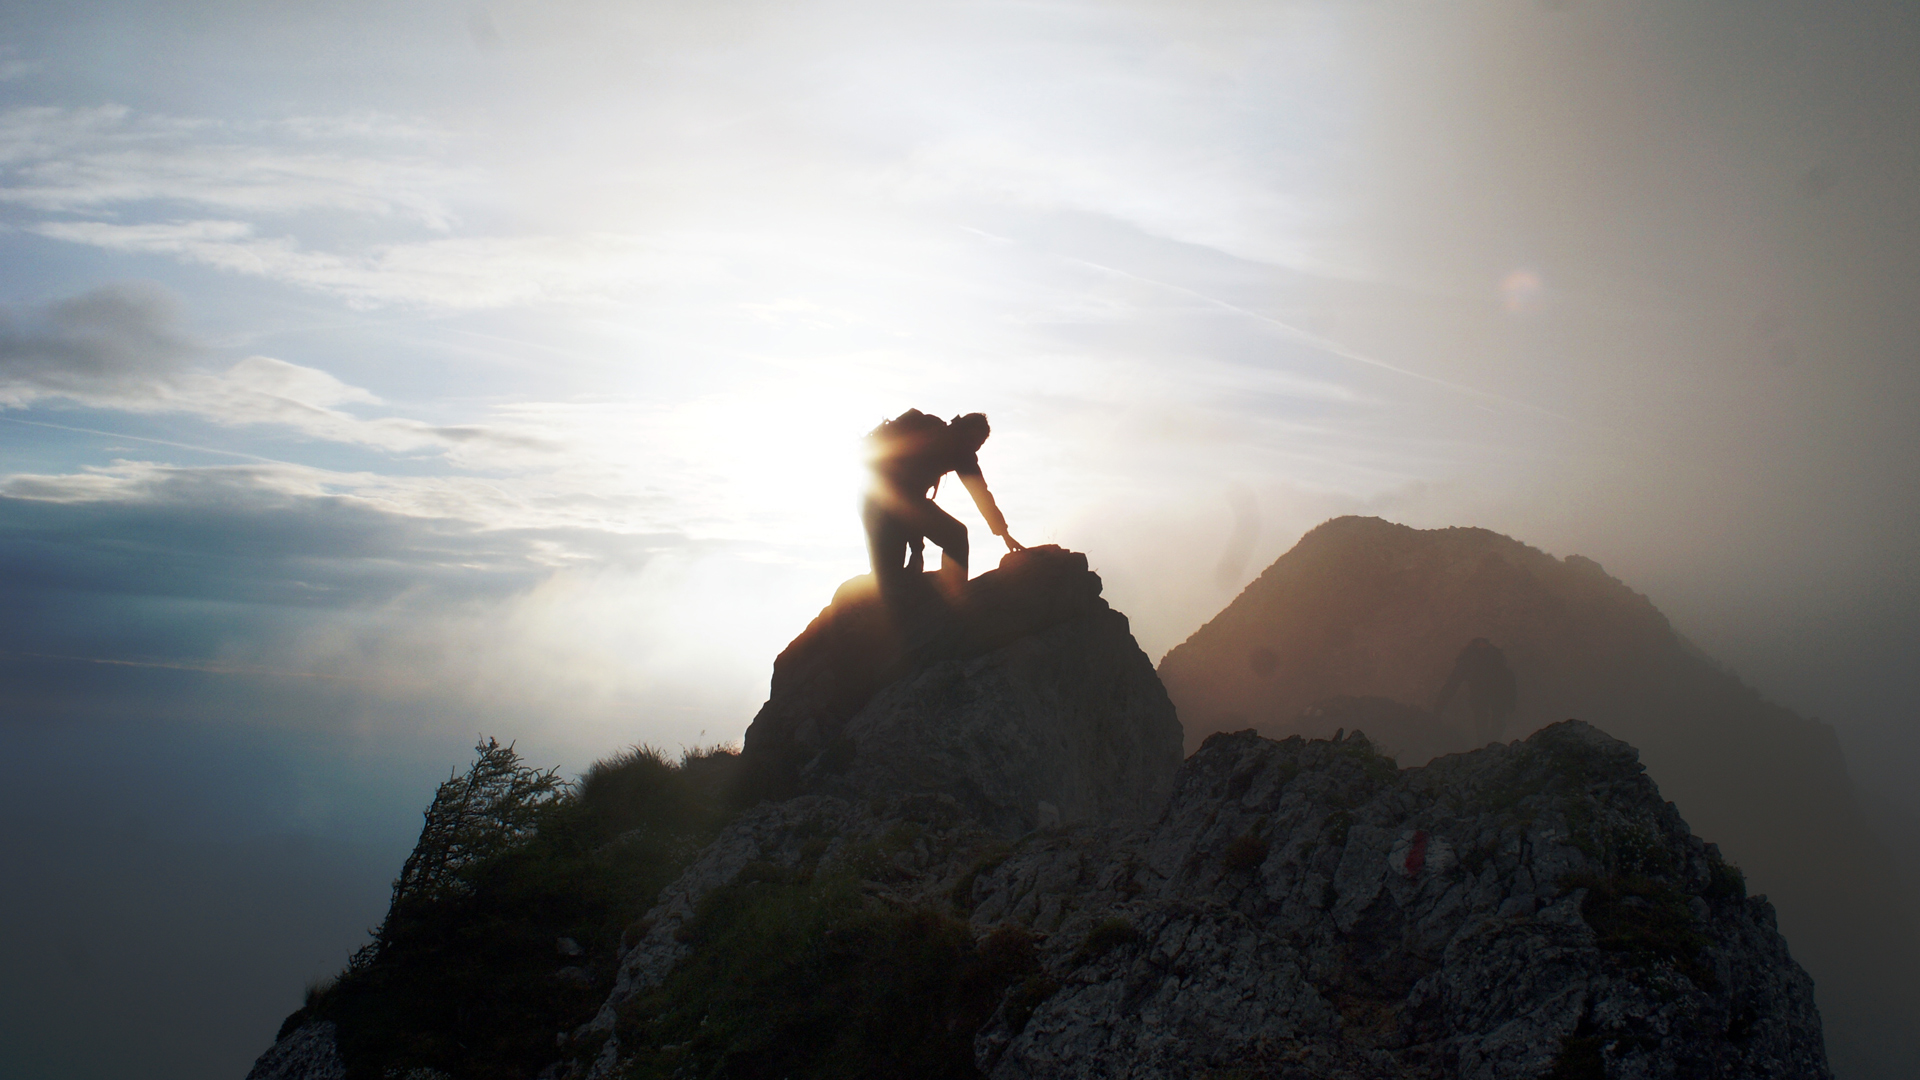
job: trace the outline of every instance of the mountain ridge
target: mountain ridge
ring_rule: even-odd
[[[1405,769],[1356,730],[1327,740],[1216,733],[1182,763],[1174,705],[1081,554],[1054,548],[1015,553],[963,591],[917,581],[890,596],[851,581],[782,655],[747,750],[668,763],[640,752],[594,769],[577,790],[539,793],[534,783],[495,786],[545,802],[464,813],[461,820],[537,820],[488,858],[446,865],[443,891],[396,903],[372,950],[289,1020],[249,1080],[438,1080],[479,1075],[562,1080],[710,1077],[1260,1078],[1274,1080],[1831,1077],[1811,981],[1789,952],[1770,905],[1662,796],[1632,747],[1579,720]],[[1325,715],[1420,718],[1387,698],[1332,703]],[[640,876],[631,904],[552,913]],[[490,743],[481,757],[503,777],[542,777]],[[464,965],[464,982],[434,981],[448,965]],[[420,986],[449,1000],[420,1003]]]
[[[1678,632],[1651,600],[1582,555],[1559,558],[1510,537],[1478,527],[1420,530],[1375,518],[1342,517],[1313,528],[1210,621],[1165,655],[1157,668],[1186,725],[1189,747],[1213,730],[1253,727],[1269,735],[1324,737],[1351,720],[1351,710],[1317,708],[1331,699],[1385,699],[1411,711],[1401,730],[1448,731],[1447,724],[1425,711],[1459,649],[1475,637],[1487,637],[1505,651],[1520,688],[1507,739],[1575,715],[1638,747],[1659,786],[1773,898],[1800,958],[1818,979],[1836,1067],[1846,1076],[1901,1077],[1920,1052],[1904,1018],[1920,1013],[1920,998],[1901,972],[1920,965],[1920,934],[1907,896],[1857,805],[1834,729],[1773,703]],[[1472,743],[1459,732],[1418,748],[1431,753],[1465,750]]]

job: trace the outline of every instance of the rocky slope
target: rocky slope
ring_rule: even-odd
[[[1187,763],[1165,817],[1152,828],[1094,843],[1034,843],[973,885],[976,921],[1019,916],[1048,881],[1079,869],[1074,909],[1038,922],[1063,941],[1049,953],[1058,990],[1018,1029],[1004,1017],[980,1037],[981,1062],[994,1076],[1187,1075],[1192,1066],[1286,1076],[1523,1077],[1574,1073],[1619,1077],[1827,1075],[1811,982],[1789,958],[1765,900],[1746,897],[1736,874],[1661,800],[1629,747],[1576,720],[1546,729],[1527,742],[1442,759],[1424,768],[1397,770],[1358,734],[1336,741],[1266,740],[1250,732],[1215,736]]]
[[[959,596],[945,596],[928,573],[884,599],[864,575],[845,584],[828,607],[775,661],[771,697],[746,731],[744,756],[765,794],[777,796],[803,791],[862,796],[934,791],[950,794],[969,814],[1013,836],[1042,823],[1139,816],[1158,806],[1180,758],[1180,724],[1150,662],[1131,637],[1126,617],[1100,599],[1101,584],[1082,554],[1047,545],[1007,555],[998,568],[971,580]]]
[[[1663,801],[1630,747],[1581,722],[1557,723],[1528,739],[1401,769],[1358,732],[1324,740],[1217,734],[1181,764],[1178,725],[1151,669],[1080,555],[1044,548],[1010,558],[958,598],[922,592],[883,600],[850,584],[780,659],[772,698],[756,719],[743,764],[767,797],[732,820],[626,932],[604,1002],[589,1022],[558,1034],[547,1078],[827,1076],[1368,1078],[1829,1077],[1811,982],[1789,955],[1769,905]],[[255,1070],[255,1080],[302,1076],[275,1063],[327,1062],[328,1031],[295,1026]],[[1390,703],[1353,701],[1344,715],[1394,715]]]
[[[1789,957],[1770,908],[1661,799],[1629,746],[1575,721],[1527,740],[1400,770],[1358,733],[1335,741],[1269,740],[1250,732],[1212,737],[1179,771],[1159,812],[1141,820],[1092,810],[1145,806],[1161,789],[1150,757],[1123,752],[1103,804],[1054,752],[1072,730],[1151,747],[1167,730],[1116,635],[1064,637],[1045,627],[965,660],[951,646],[889,670],[897,682],[856,702],[816,690],[836,667],[831,645],[851,613],[829,609],[781,660],[809,665],[813,678],[778,681],[749,748],[779,746],[800,793],[749,810],[665,894],[624,956],[617,983],[596,1020],[568,1037],[567,1076],[621,1076],[649,1028],[627,1015],[699,951],[702,902],[744,879],[822,880],[853,875],[876,904],[964,917],[980,941],[1028,934],[1035,964],[1005,992],[974,1040],[975,1065],[992,1078],[1231,1075],[1280,1077],[1828,1076],[1811,982]],[[1097,596],[1097,580],[1063,553],[1042,553],[1032,580],[1064,595]],[[1060,798],[1060,823],[1015,834],[1014,821],[1045,793]],[[985,701],[1011,703],[1043,732],[1017,740]],[[1055,629],[1089,617],[1080,601],[1059,606]],[[826,769],[834,738],[851,740],[847,763]],[[900,652],[937,636],[912,630]],[[1020,795],[1001,793],[1009,765]],[[994,752],[955,754],[978,741]],[[1088,674],[1123,672],[1117,685]]]
[[[1213,737],[1183,768],[1164,815],[1149,825],[1080,824],[1033,831],[1007,848],[943,794],[860,801],[811,794],[760,806],[735,825],[661,901],[598,1020],[571,1038],[582,1057],[571,1075],[618,1077],[625,1059],[616,1031],[627,1003],[660,983],[695,950],[685,930],[705,896],[750,872],[825,877],[855,868],[880,903],[963,913],[980,939],[1013,927],[1033,935],[1040,963],[1002,999],[974,1040],[976,1066],[990,1078],[1255,1076],[1290,1077],[1824,1077],[1828,1074],[1811,982],[1789,956],[1766,899],[1747,896],[1737,874],[1661,800],[1629,747],[1582,723],[1568,721],[1521,743],[1441,759],[1424,768],[1398,769],[1357,733],[1339,741],[1267,740],[1249,732]]]
[[[1837,1070],[1851,1079],[1909,1076],[1920,1049],[1910,1017],[1920,1014],[1920,992],[1909,975],[1920,963],[1920,923],[1855,802],[1833,730],[1767,701],[1680,636],[1649,600],[1579,555],[1561,559],[1483,529],[1417,530],[1371,518],[1347,517],[1321,524],[1259,576],[1232,604],[1163,659],[1158,670],[1184,721],[1190,748],[1213,731],[1255,727],[1265,735],[1323,737],[1358,725],[1409,764],[1470,746],[1464,730],[1426,712],[1462,645],[1483,635],[1505,650],[1520,690],[1508,739],[1575,715],[1638,747],[1652,777],[1775,901],[1797,954],[1818,980]]]

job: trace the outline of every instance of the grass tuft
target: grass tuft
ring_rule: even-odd
[[[676,762],[652,747],[638,747],[596,764],[572,785],[520,765],[511,748],[483,742],[473,769],[442,786],[378,937],[336,981],[314,985],[306,1006],[292,1018],[334,1020],[349,1080],[372,1080],[424,1070],[469,1080],[525,1080],[555,1058],[555,1034],[583,1024],[604,1000],[624,934],[644,933],[636,924],[658,894],[740,808],[738,755],[724,747],[687,752]],[[556,947],[560,937],[572,938],[585,953],[562,957]],[[584,969],[587,979],[553,977],[563,966]]]

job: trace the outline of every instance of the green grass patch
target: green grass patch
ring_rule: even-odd
[[[1230,841],[1222,857],[1223,866],[1229,871],[1251,871],[1263,864],[1270,850],[1269,842],[1252,830]]]
[[[949,898],[955,909],[963,915],[971,914],[973,907],[972,893],[976,882],[981,875],[990,873],[1002,865],[1011,854],[1013,849],[1010,845],[1000,844],[994,846],[978,858],[958,879],[950,891]]]
[[[616,1029],[631,1057],[627,1078],[795,1078],[974,1077],[972,1040],[1009,988],[1039,969],[1033,942],[1022,930],[999,931],[976,945],[968,925],[939,911],[891,909],[866,896],[857,876],[835,875],[807,880],[741,880],[710,893],[689,925],[693,954],[659,987],[628,1002]]]
[[[1710,874],[1709,884],[1705,894],[1711,900],[1739,900],[1747,897],[1747,885],[1743,873],[1735,863],[1716,857],[1709,860]]]
[[[1708,941],[1696,926],[1684,893],[1664,882],[1635,874],[1604,877],[1589,874],[1571,876],[1563,883],[1566,888],[1582,887],[1589,890],[1582,904],[1582,915],[1596,934],[1596,944],[1601,950],[1618,954],[1636,966],[1649,969],[1667,963],[1704,991],[1718,990],[1718,979],[1701,957]]]
[[[1116,948],[1137,941],[1141,936],[1132,923],[1123,918],[1113,917],[1103,920],[1094,926],[1070,959],[1069,966],[1076,967],[1098,960]]]
[[[1576,1035],[1565,1037],[1551,1069],[1542,1080],[1606,1080],[1606,1072],[1601,1039],[1594,1035]]]
[[[1339,810],[1326,817],[1325,822],[1328,831],[1329,843],[1337,847],[1344,847],[1352,824],[1352,816],[1347,810]]]
[[[736,810],[737,755],[725,750],[691,753],[676,762],[644,747],[597,764],[575,784],[564,784],[519,763],[511,748],[483,742],[473,769],[442,784],[376,938],[333,983],[316,986],[290,1024],[310,1019],[333,1020],[350,1080],[381,1080],[389,1074],[428,1069],[469,1080],[523,1080],[556,1058],[555,1035],[585,1022],[605,998],[620,938]],[[560,955],[557,942],[569,937],[583,949],[579,956]],[[585,977],[559,977],[563,967],[577,968]]]

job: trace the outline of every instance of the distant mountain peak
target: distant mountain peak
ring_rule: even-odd
[[[1913,910],[1857,806],[1833,730],[1767,700],[1681,635],[1651,601],[1586,556],[1558,558],[1513,538],[1482,528],[1417,529],[1371,517],[1348,516],[1321,523],[1258,576],[1230,605],[1164,657],[1158,668],[1193,748],[1213,732],[1252,728],[1269,737],[1323,737],[1359,726],[1405,765],[1475,745],[1459,703],[1437,717],[1431,707],[1465,645],[1483,637],[1501,649],[1515,678],[1515,707],[1503,736],[1510,740],[1574,716],[1638,747],[1651,774],[1703,834],[1713,836],[1775,902],[1799,956],[1820,983],[1824,1008],[1844,1034],[1835,1053],[1848,1060],[1893,1054],[1887,1047],[1913,1044],[1893,1017],[1920,1013],[1920,996],[1905,973],[1920,964]]]

